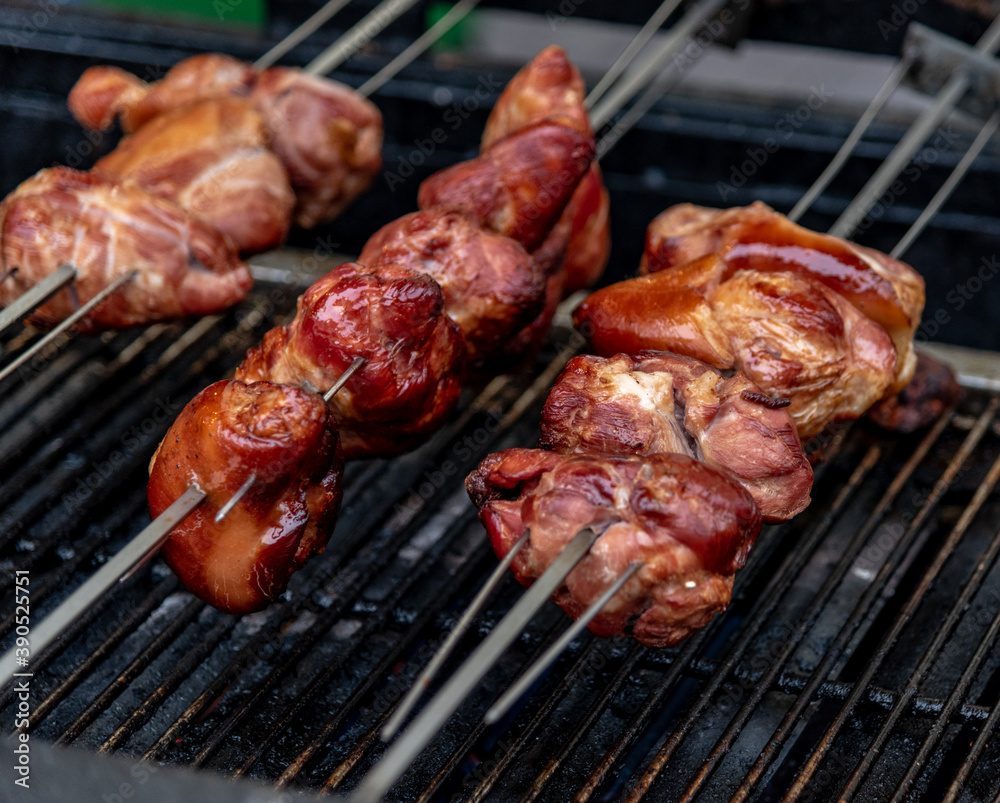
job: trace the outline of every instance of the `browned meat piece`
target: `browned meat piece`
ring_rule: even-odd
[[[18,269],[14,275],[0,284],[0,306],[6,306],[63,264],[72,264],[80,271],[77,280],[35,311],[31,320],[46,325],[61,321],[118,278],[135,269],[139,275],[91,311],[85,330],[131,326],[184,315],[205,315],[222,310],[244,299],[252,283],[251,274],[224,236],[174,203],[154,196],[132,181],[119,181],[58,166],[40,172],[22,184],[0,204],[0,264],[3,270]]]
[[[498,555],[503,557],[526,529],[531,536],[513,562],[512,569],[519,582],[530,586],[580,530],[590,527],[600,536],[584,559],[574,569],[553,599],[572,617],[577,617],[635,561],[643,567],[629,580],[588,627],[601,636],[630,635],[649,646],[671,646],[693,633],[729,604],[735,571],[743,565],[761,527],[760,513],[748,491],[722,472],[682,454],[656,454],[640,458],[564,455],[542,450],[512,449],[488,456],[467,479],[467,488]]]
[[[215,607],[231,613],[245,613],[263,608],[284,590],[292,573],[314,554],[322,553],[333,529],[342,497],[343,459],[339,448],[336,424],[319,395],[298,388],[263,382],[220,381],[203,390],[186,406],[168,432],[151,461],[148,497],[152,517],[158,516],[194,482],[208,497],[175,528],[161,551],[166,562],[193,593]],[[252,473],[258,481],[221,523],[216,523],[213,517]]]
[[[341,441],[347,458],[394,454],[412,449],[445,421],[457,402],[461,387],[464,346],[460,329],[444,314],[441,289],[431,277],[400,266],[386,264],[371,268],[348,262],[320,279],[299,299],[297,315],[291,324],[268,331],[259,347],[251,348],[235,375],[244,381],[265,380],[314,387],[325,393],[359,355],[367,360],[329,403],[340,426]]]
[[[201,100],[249,95],[258,74],[251,65],[223,54],[205,53],[183,60],[170,69],[161,80],[148,84],[129,73],[114,67],[98,66],[90,68],[83,73],[69,94],[69,108],[78,122],[90,129],[109,129],[116,117],[120,117],[123,131],[134,132],[161,113]]]
[[[910,433],[928,426],[936,421],[951,407],[958,404],[964,396],[964,391],[949,366],[923,353],[918,353],[915,373],[909,384],[898,393],[886,397],[874,405],[868,412],[869,418],[881,427],[899,432]]]
[[[70,95],[70,109],[84,126],[107,128],[118,114],[127,133],[136,130],[157,116],[201,100],[248,97],[262,116],[270,137],[270,146],[282,162],[296,195],[295,223],[307,228],[335,217],[368,187],[381,166],[383,126],[379,109],[345,85],[291,68],[277,67],[258,72],[250,65],[220,54],[201,54],[177,63],[161,81],[148,85],[116,68],[95,67],[83,73]]]
[[[593,137],[572,127],[549,121],[541,121],[499,140],[475,159],[442,170],[425,180],[419,189],[418,200],[421,210],[440,204],[460,207],[468,214],[492,230],[516,239],[531,253],[541,245],[555,224],[593,159],[594,145]]]
[[[279,246],[287,234],[295,198],[282,163],[266,146],[269,138],[260,116],[246,98],[203,101],[166,112],[123,140],[111,153],[97,162],[94,170],[119,178],[131,178],[154,194],[175,202],[228,236],[241,252],[251,253]]]
[[[893,391],[900,389],[909,381],[915,367],[913,336],[920,321],[925,299],[923,279],[910,266],[874,250],[802,228],[759,201],[746,208],[718,210],[683,204],[672,207],[654,219],[647,231],[646,247],[640,272],[646,274],[670,268],[708,254],[717,254],[726,264],[726,277],[739,270],[790,272],[804,278],[817,281],[839,294],[888,332],[899,355]]]
[[[483,148],[487,148],[502,137],[545,119],[556,119],[592,135],[588,116],[583,104],[586,94],[582,77],[561,48],[554,45],[544,49],[509,82],[498,99],[487,121],[482,141]],[[562,266],[566,294],[591,285],[600,277],[608,261],[610,249],[609,196],[603,185],[600,169],[594,161],[573,194],[561,218],[569,227],[568,241]]]
[[[481,229],[456,208],[436,207],[407,215],[383,227],[370,238],[359,257],[361,264],[396,263],[432,276],[441,286],[447,313],[464,332],[470,363],[491,360],[502,354],[512,338],[542,312],[546,287],[546,276],[528,253],[514,239]]]
[[[252,99],[271,133],[271,146],[286,168],[297,198],[295,220],[298,225],[308,228],[334,218],[367,189],[380,169],[383,134],[382,116],[377,107],[345,85],[330,80],[309,75],[297,69],[275,67],[264,71],[254,89]]]
[[[577,308],[573,317],[599,354],[631,353],[647,349],[664,350],[695,357],[718,369],[737,368],[769,395],[791,399],[789,410],[802,439],[815,435],[832,422],[857,418],[886,393],[896,378],[897,353],[886,331],[822,283],[789,273],[740,270],[726,278],[727,270],[720,258],[711,255],[673,269],[615,284],[594,293]]]
[[[786,410],[787,400],[771,398],[739,372],[729,378],[697,360],[661,352],[640,352],[634,359],[621,353],[609,359],[586,355],[572,358],[551,390],[543,408],[539,446],[568,454],[646,455],[670,452],[685,454],[721,469],[739,481],[753,496],[766,522],[789,520],[808,506],[814,473],[801,449],[793,420]]]

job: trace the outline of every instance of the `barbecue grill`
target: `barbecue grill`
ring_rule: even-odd
[[[863,422],[809,446],[823,451],[810,508],[788,525],[766,528],[737,582],[729,610],[682,645],[654,651],[624,640],[579,636],[512,712],[494,726],[481,724],[484,711],[566,627],[563,612],[547,606],[392,790],[393,800],[828,800],[845,793],[859,800],[994,800],[1000,793],[1000,752],[993,737],[1000,714],[1000,569],[995,565],[1000,543],[1000,366],[994,310],[1000,285],[986,280],[959,308],[950,296],[997,253],[1000,231],[995,192],[1000,162],[989,147],[907,257],[928,280],[927,336],[956,346],[926,346],[955,364],[969,394],[927,432],[893,436]],[[76,621],[55,648],[32,658],[30,685],[31,787],[38,799],[275,800],[290,792],[348,793],[385,753],[378,732],[496,562],[461,481],[487,452],[534,443],[541,401],[564,363],[584,345],[563,319],[535,363],[469,391],[452,421],[418,451],[393,460],[353,462],[345,475],[345,506],[327,552],[297,573],[279,604],[241,618],[217,612],[187,593],[161,561],[153,560]],[[341,218],[318,232],[295,234],[290,248],[256,263],[260,280],[244,304],[222,316],[57,342],[0,386],[0,556],[3,648],[15,639],[14,572],[30,572],[31,621],[40,620],[146,525],[145,466],[170,422],[198,389],[229,372],[268,328],[292,315],[296,295],[385,222],[412,209],[420,178],[473,152],[498,87],[394,192],[381,181]],[[803,123],[749,183],[720,201],[717,186],[793,107],[770,99],[726,100],[676,95],[664,96],[602,163],[612,197],[614,250],[608,281],[634,273],[646,223],[671,202],[736,205],[759,199],[789,209],[849,134],[855,120],[822,109]],[[0,97],[10,145],[0,161],[0,191],[7,192],[30,172],[79,152],[86,166],[108,142],[88,143],[63,110],[68,86],[91,63],[115,63],[138,72],[208,48],[252,59],[263,50],[255,39],[100,21],[63,9],[23,50],[1,49]],[[375,98],[386,117],[386,169],[406,158],[454,101],[475,95],[485,69],[501,87],[513,72],[502,66],[424,61],[412,65]],[[952,143],[858,240],[889,251],[968,148],[974,135],[959,126]],[[906,125],[890,120],[870,129],[844,170],[803,221],[825,231],[903,135]],[[335,78],[357,86],[411,40],[419,22],[407,17],[396,32],[340,69]],[[457,667],[521,594],[509,576],[444,668]],[[973,42],[985,26],[981,18],[929,5],[930,22]],[[795,7],[759,15],[750,29],[794,30]],[[19,701],[10,685],[0,690],[4,734],[13,731]],[[323,32],[294,54],[305,61],[335,37]],[[5,772],[0,799],[30,799]],[[217,774],[258,785],[216,786]],[[0,27],[18,25],[16,11],[3,9]],[[11,351],[34,335],[4,335]],[[274,39],[291,26],[277,19]]]

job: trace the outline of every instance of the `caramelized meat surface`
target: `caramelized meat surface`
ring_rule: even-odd
[[[555,119],[592,135],[584,100],[586,96],[585,86],[579,72],[560,47],[554,45],[546,48],[515,75],[502,92],[488,118],[482,140],[484,150],[505,136],[545,119]],[[562,267],[565,294],[593,284],[603,272],[610,254],[609,194],[604,187],[599,166],[594,161],[574,192],[561,218],[568,226],[568,238]]]
[[[249,95],[258,74],[251,65],[223,54],[205,53],[185,59],[175,65],[158,81],[149,84],[122,69],[106,66],[94,66],[85,71],[70,92],[68,102],[71,113],[85,128],[107,130],[118,116],[124,132],[133,132],[164,112],[201,100]]]
[[[275,67],[263,71],[253,91],[252,99],[271,135],[271,146],[287,171],[297,199],[294,222],[305,228],[333,219],[369,187],[382,165],[383,120],[377,107],[345,85],[323,78],[311,76],[298,69]]]
[[[366,244],[358,260],[363,264],[396,263],[431,276],[440,286],[444,296],[445,312],[458,324],[464,335],[470,363],[492,360],[504,353],[511,339],[542,312],[545,299],[546,279],[545,274],[523,247],[510,238],[482,229],[456,208],[434,207],[399,218],[376,232]]]
[[[228,236],[241,252],[251,253],[275,247],[282,243],[287,234],[295,198],[282,162],[266,147],[269,137],[260,116],[245,98],[204,101],[165,112],[135,133],[124,138],[112,152],[96,163],[95,170],[118,178],[131,178],[156,195],[175,202]]]
[[[640,273],[652,273],[685,263],[708,254],[715,254],[725,262],[727,276],[741,270],[765,272],[790,272],[802,278],[817,281],[846,299],[859,311],[884,328],[891,337],[899,357],[893,391],[903,388],[912,375],[917,361],[912,341],[925,303],[924,280],[909,266],[882,253],[828,235],[818,234],[793,223],[761,202],[756,202],[749,207],[723,210],[716,210],[685,204],[672,207],[654,219],[647,231],[646,247]]]
[[[555,225],[588,168],[595,154],[593,137],[572,127],[549,121],[542,121],[522,129],[496,142],[475,159],[442,170],[425,180],[419,189],[418,200],[421,210],[440,204],[458,207],[488,228],[515,239],[531,253],[539,248]]]
[[[46,326],[61,321],[118,278],[134,270],[139,275],[95,308],[82,328],[93,331],[105,328],[124,327],[185,315],[205,315],[225,309],[243,299],[252,284],[251,274],[224,236],[176,204],[154,196],[134,182],[116,180],[63,167],[45,169],[23,183],[0,204],[0,261],[4,270],[16,269],[15,275],[0,284],[0,306],[6,306],[63,264],[73,264],[80,272],[72,285],[35,310],[31,320]]]
[[[699,359],[718,369],[737,369],[768,394],[790,399],[789,411],[802,439],[818,434],[829,423],[857,418],[886,393],[896,379],[897,356],[892,342],[885,330],[823,284],[788,272],[738,271],[730,275],[719,257],[707,256],[676,268],[621,282],[593,294],[576,309],[574,319],[600,355],[637,352],[646,349],[670,351]]]
[[[527,529],[530,540],[513,561],[512,570],[523,586],[533,583],[580,530],[591,527],[599,536],[588,555],[576,566],[553,599],[572,617],[577,617],[635,561],[643,565],[588,626],[599,636],[630,635],[649,646],[673,645],[702,627],[729,603],[735,571],[742,566],[760,531],[760,514],[749,492],[722,472],[682,454],[659,454],[642,457],[562,455],[544,450],[510,449],[488,456],[467,479],[468,490],[498,555],[503,557]]]
[[[336,424],[319,395],[294,387],[262,382],[249,384],[234,380],[217,382],[201,392],[182,410],[151,461],[148,497],[152,517],[159,515],[193,483],[207,493],[206,499],[175,528],[161,551],[166,562],[193,593],[213,606],[230,613],[246,613],[264,608],[286,588],[290,576],[310,557],[323,551],[334,526],[342,497],[343,459],[339,448]],[[222,522],[215,523],[214,516],[251,474],[257,478],[250,490]]]
[[[108,128],[118,115],[126,132],[134,131],[161,114],[202,100],[248,97],[268,128],[269,145],[283,164],[296,196],[295,223],[307,228],[335,217],[368,187],[381,166],[383,124],[379,109],[345,85],[292,68],[272,67],[259,73],[250,65],[220,54],[203,54],[180,61],[160,81],[148,85],[117,68],[97,67],[85,71],[70,94],[70,109],[81,124],[93,128]]]
[[[258,347],[251,348],[235,376],[244,381],[264,380],[315,387],[322,393],[329,389],[359,355],[367,361],[329,402],[338,424],[346,458],[394,454],[412,449],[444,422],[457,403],[461,387],[464,347],[461,332],[445,313],[441,289],[430,276],[399,266],[387,264],[371,268],[347,262],[317,281],[299,300],[296,317],[290,324],[270,330]]]
[[[895,431],[909,433],[925,428],[937,420],[951,407],[958,404],[964,396],[964,391],[950,367],[921,352],[917,357],[917,365],[913,378],[902,390],[879,401],[868,412],[868,417],[881,427]]]
[[[662,352],[641,352],[633,358],[620,353],[608,359],[587,355],[577,356],[569,362],[551,390],[543,408],[539,446],[565,454],[647,455],[672,452],[688,455],[722,470],[740,482],[752,495],[765,521],[774,522],[790,519],[809,505],[813,471],[801,448],[793,420],[784,408],[788,400],[771,398],[739,371],[728,379],[709,366],[692,359]]]

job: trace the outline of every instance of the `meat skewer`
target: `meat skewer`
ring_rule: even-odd
[[[0,332],[14,322],[23,318],[77,278],[78,271],[53,266],[53,270],[39,283],[43,286],[34,285],[21,294],[14,293],[15,299],[6,310],[0,311]],[[479,1],[471,0],[460,8],[446,15],[430,30],[402,54],[381,70],[357,94],[362,97],[375,91],[396,74],[467,14]],[[50,333],[34,344],[21,355],[22,364],[52,341],[54,335]],[[240,62],[234,62],[238,67],[221,71],[225,74],[235,74],[239,77],[228,79],[241,87],[246,86],[246,69],[239,66]],[[0,300],[5,297],[4,283],[0,281]],[[7,271],[4,278],[12,277],[17,271],[13,269]],[[232,61],[226,57],[220,57],[226,65]],[[99,115],[97,120],[90,120],[100,126],[101,120]],[[383,24],[389,24],[390,18],[382,18]],[[114,81],[120,81],[120,76],[114,75]],[[185,82],[183,76],[179,83],[183,86]],[[345,59],[349,53],[344,51],[342,55]],[[195,57],[195,68],[199,57]],[[195,76],[200,70],[194,69]],[[193,82],[202,85],[198,80]],[[112,93],[119,91],[113,88]]]
[[[475,670],[479,671],[478,677],[482,677],[498,656],[482,656],[483,644],[462,666],[443,691],[448,692],[437,695],[404,735],[387,753],[361,785],[351,799],[359,803],[377,800],[384,796],[418,754],[461,703],[455,696],[471,691],[474,682],[461,687],[451,682]],[[400,705],[402,716],[398,709],[390,722],[392,732],[399,727],[418,696],[431,680],[426,672]],[[503,705],[494,706],[487,714],[487,722],[494,722],[516,697],[513,693],[504,696]],[[914,232],[907,235],[911,243],[919,231],[930,219],[930,214],[917,222]],[[537,608],[523,611],[522,626],[533,616]],[[519,557],[522,553],[525,539],[523,535],[514,545]],[[431,662],[436,666],[443,664],[444,656],[438,653]],[[531,681],[517,685],[517,693],[526,691]],[[524,675],[532,679],[536,677],[535,667],[530,667]],[[892,254],[896,258],[905,250],[906,242]],[[957,180],[947,188],[950,193]],[[392,733],[384,733],[384,738],[388,738]]]

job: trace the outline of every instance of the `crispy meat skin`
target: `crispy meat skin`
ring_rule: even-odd
[[[608,359],[589,355],[576,356],[567,365],[549,393],[542,413],[540,447],[566,454],[646,455],[669,452],[685,454],[721,469],[740,482],[753,496],[766,522],[787,521],[807,507],[814,474],[802,451],[792,418],[782,406],[784,401],[770,398],[740,372],[727,379],[711,367],[689,358],[662,352],[647,351],[632,357],[621,353]]]
[[[445,310],[463,331],[470,363],[493,360],[504,352],[512,338],[543,311],[547,277],[523,247],[510,238],[480,228],[460,210],[447,207],[434,207],[404,216],[386,225],[370,238],[359,257],[361,264],[396,263],[432,276],[442,288]]]
[[[134,132],[163,112],[204,99],[245,96],[249,94],[258,74],[251,65],[223,54],[205,53],[183,60],[170,69],[161,80],[148,84],[126,71],[106,66],[95,66],[86,70],[71,90],[68,100],[70,111],[81,124],[90,129],[107,130],[118,116],[125,132]]]
[[[591,135],[589,119],[583,104],[586,94],[584,81],[561,47],[553,45],[544,49],[509,82],[496,102],[487,121],[482,140],[484,150],[503,137],[538,121],[553,117]],[[562,266],[565,294],[591,285],[599,278],[607,264],[610,252],[609,195],[603,184],[599,166],[594,162],[574,192],[561,218],[570,228]]]
[[[737,368],[768,394],[791,399],[790,410],[801,439],[814,436],[830,423],[859,417],[890,388],[896,377],[896,350],[885,330],[823,284],[786,272],[738,271],[727,277],[726,265],[716,256],[707,256],[675,268],[611,285],[591,295],[575,310],[574,319],[599,354],[634,353],[647,349],[664,350],[695,357],[718,369]]]
[[[928,426],[936,421],[949,407],[959,404],[965,393],[949,366],[923,353],[918,353],[915,373],[909,384],[897,394],[887,396],[875,404],[868,412],[868,417],[881,427],[899,432],[910,433]]]
[[[329,403],[339,424],[341,440],[346,458],[393,454],[412,449],[443,423],[457,403],[461,387],[464,347],[461,331],[444,313],[441,290],[430,276],[399,266],[386,264],[371,268],[348,262],[320,279],[299,299],[296,317],[290,324],[268,331],[260,346],[250,349],[235,375],[243,381],[266,380],[299,385],[307,381],[324,393],[359,355],[367,361]]]
[[[161,551],[167,563],[192,592],[217,608],[234,614],[261,610],[284,590],[291,575],[310,557],[323,551],[334,526],[342,497],[343,458],[339,448],[336,424],[319,396],[291,386],[223,380],[204,389],[184,409],[165,436],[151,462],[148,498],[152,517],[158,516],[194,482],[207,493],[207,498],[175,528]],[[258,481],[220,524],[213,521],[218,510],[252,473]]]
[[[202,101],[165,112],[135,133],[124,138],[112,152],[96,163],[95,170],[118,178],[131,178],[156,195],[175,202],[228,236],[242,253],[251,253],[279,246],[287,234],[295,198],[282,162],[266,147],[269,137],[260,116],[247,99],[227,98]]]
[[[308,75],[297,69],[274,67],[263,72],[253,90],[252,99],[271,133],[271,147],[285,166],[297,198],[295,220],[298,225],[308,228],[334,218],[368,188],[382,164],[383,123],[381,113],[375,105],[346,86],[331,80]]]
[[[482,224],[519,242],[531,253],[540,247],[552,229],[589,166],[595,153],[593,136],[553,121],[542,121],[522,129],[496,142],[475,159],[442,170],[425,180],[419,189],[418,202],[421,209],[441,204],[459,207]]]
[[[717,254],[726,263],[727,276],[739,270],[792,272],[801,277],[818,281],[839,294],[888,332],[898,353],[897,376],[891,391],[902,389],[912,376],[917,361],[912,341],[924,307],[925,294],[923,278],[908,265],[879,252],[832,236],[816,233],[797,225],[761,202],[756,202],[749,207],[719,210],[684,204],[671,207],[654,219],[648,228],[645,252],[639,272],[647,274],[670,268],[708,254]]]
[[[97,67],[86,70],[70,93],[70,110],[85,127],[108,128],[118,115],[126,132],[133,132],[163,113],[201,100],[248,96],[267,126],[271,148],[282,162],[296,195],[295,223],[307,228],[335,217],[368,187],[380,168],[383,125],[380,111],[370,102],[339,82],[308,75],[298,69],[275,67],[259,72],[250,65],[220,54],[203,54],[178,62],[160,81],[148,85],[116,68]]]
[[[117,278],[135,269],[140,275],[93,310],[83,328],[88,331],[136,325],[183,315],[206,315],[234,305],[245,297],[253,281],[248,270],[224,236],[174,203],[153,196],[134,182],[116,180],[63,167],[45,169],[19,186],[0,205],[0,260],[4,269],[18,268],[15,275],[0,284],[0,306],[6,306],[64,263],[72,263],[80,272],[72,287],[63,290],[33,313],[32,320],[46,326],[62,320]]]
[[[729,603],[735,571],[743,565],[761,527],[760,513],[747,491],[721,471],[680,454],[659,454],[643,457],[562,455],[544,450],[510,449],[488,456],[468,478],[466,485],[497,554],[503,557],[526,529],[530,539],[511,566],[520,583],[530,586],[580,530],[590,526],[601,536],[553,598],[571,617],[577,617],[635,560],[644,565],[588,626],[599,636],[631,635],[646,645],[662,647],[675,644],[702,627]]]

